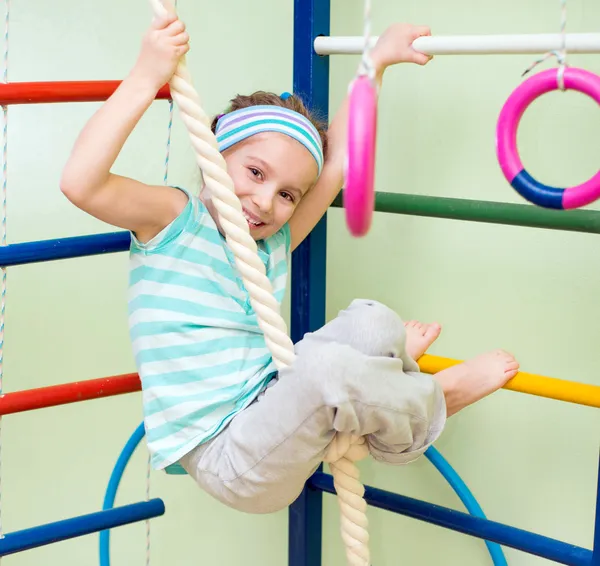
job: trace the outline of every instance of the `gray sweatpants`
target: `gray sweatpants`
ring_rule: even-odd
[[[406,464],[418,458],[442,433],[446,417],[445,400],[439,384],[428,375],[419,373],[419,367],[405,352],[405,327],[395,312],[375,301],[356,300],[336,318],[314,333],[308,333],[296,346],[297,357],[293,365],[282,370],[276,380],[245,410],[235,417],[225,430],[212,440],[198,447],[181,459],[180,463],[202,488],[228,506],[248,513],[268,513],[283,509],[298,497],[306,481],[319,466],[335,433],[346,432],[366,436],[371,455],[378,460],[393,464]]]

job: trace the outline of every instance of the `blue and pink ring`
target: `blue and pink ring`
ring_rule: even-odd
[[[559,188],[548,186],[536,180],[524,168],[517,150],[517,132],[520,121],[525,111],[532,102],[542,95],[559,88],[558,69],[551,69],[540,73],[523,82],[513,93],[506,102],[500,114],[497,126],[496,139],[497,156],[503,174],[515,190],[525,199],[539,206],[554,209],[575,209],[591,203],[600,198],[600,171],[589,180],[579,185],[567,188]],[[564,87],[588,95],[600,105],[600,76],[577,68],[566,68],[564,74]]]

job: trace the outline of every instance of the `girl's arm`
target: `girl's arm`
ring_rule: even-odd
[[[139,239],[148,240],[173,220],[185,206],[187,198],[182,192],[162,186],[152,186],[110,173],[114,163],[127,139],[142,116],[154,100],[159,88],[170,80],[180,59],[188,50],[189,38],[184,25],[173,14],[166,19],[154,21],[144,38],[139,58],[130,74],[88,122],[79,136],[63,171],[60,186],[66,197],[78,207],[104,222],[136,232]]]
[[[296,248],[308,235],[326,212],[342,188],[343,182],[343,173],[346,154],[348,110],[348,98],[346,97],[331,123],[328,133],[329,152],[321,174],[316,184],[300,202],[289,222],[292,239],[292,249]],[[432,57],[414,51],[411,46],[413,41],[420,36],[430,35],[430,31],[427,27],[404,24],[394,24],[387,29],[371,52],[371,57],[376,70],[376,81],[379,89],[384,71],[388,66],[402,62],[410,62],[425,65]]]

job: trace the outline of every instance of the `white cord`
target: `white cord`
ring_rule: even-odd
[[[366,75],[373,80],[375,71],[370,55],[371,49],[370,45],[372,21],[371,16],[371,0],[364,0],[364,17],[363,34],[364,40],[363,51],[359,70],[359,74]]]
[[[169,116],[166,149],[166,155],[164,163],[164,184],[168,186],[168,181],[171,143],[174,108],[173,98],[169,99]],[[146,566],[150,566],[151,556],[151,552],[150,548],[151,544],[151,524],[150,520],[146,520]],[[151,457],[149,454],[147,463],[146,484],[146,501],[150,501],[151,481]]]
[[[521,75],[524,76],[533,70],[537,66],[552,56],[556,57],[559,64],[559,68],[557,74],[557,79],[558,87],[561,91],[565,91],[566,87],[564,81],[564,76],[567,65],[567,36],[566,32],[567,18],[567,0],[559,0],[561,7],[561,19],[560,23],[561,43],[561,48],[546,53],[540,58],[533,62]]]
[[[566,34],[567,16],[567,0],[560,0],[561,6],[561,20],[560,24],[561,40],[561,48],[559,57],[557,57],[560,65],[557,76],[558,80],[558,84],[561,91],[565,91],[564,75],[567,63],[567,38]]]
[[[0,228],[0,245],[7,246],[7,154],[8,136],[7,132],[8,112],[7,106],[5,104],[2,108],[3,125],[2,123],[2,208]],[[6,267],[2,267],[1,272],[0,297],[0,395],[3,391],[4,365],[4,344],[6,300],[7,284],[7,272]],[[10,0],[4,0],[5,13],[4,22],[5,26],[4,37],[4,47],[2,77],[2,82],[7,84],[8,80],[9,27]],[[0,415],[0,538],[4,538],[2,518],[2,483],[1,479],[2,449],[1,434],[2,418]]]

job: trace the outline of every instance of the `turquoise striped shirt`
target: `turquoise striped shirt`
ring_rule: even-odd
[[[154,469],[163,469],[176,462],[193,448],[217,435],[235,415],[249,405],[266,385],[276,369],[245,288],[235,266],[234,257],[206,208],[198,198],[184,191],[189,197],[188,203],[179,216],[148,243],[140,243],[133,234],[130,255],[129,307],[129,327],[136,363],[142,382],[144,418],[148,448]],[[257,245],[276,298],[280,305],[285,293],[291,239],[288,224],[278,232]]]

